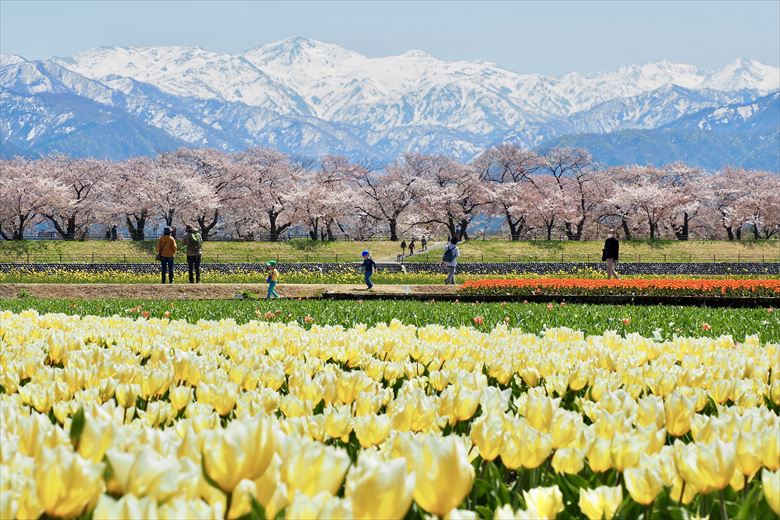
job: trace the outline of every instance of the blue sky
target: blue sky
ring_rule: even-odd
[[[116,1],[109,2],[27,1],[1,0],[0,5],[0,51],[35,58],[70,55],[97,46],[193,45],[216,51],[235,53],[262,44],[296,35],[341,45],[369,56],[395,55],[411,49],[420,49],[442,59],[487,60],[517,72],[552,74],[604,71],[628,64],[667,60],[684,62],[715,69],[738,57],[752,58],[780,67],[780,1],[609,2],[567,1],[545,2],[293,2],[138,2]]]

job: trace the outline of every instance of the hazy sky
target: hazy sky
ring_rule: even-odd
[[[558,1],[554,2],[325,2],[192,2],[178,1],[112,2],[26,1],[0,0],[0,52],[19,54],[29,59],[68,55],[97,46],[192,45],[215,51],[236,53],[258,45],[293,36],[303,36],[343,46],[369,56],[383,56],[419,49],[446,60],[488,60],[517,72],[553,74],[604,71],[628,64],[667,60],[689,63],[707,68],[717,68],[738,57],[750,57],[780,67],[780,0],[755,1],[623,2]]]

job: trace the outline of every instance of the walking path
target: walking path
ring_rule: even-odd
[[[425,254],[440,250],[443,250],[447,243],[445,240],[440,242],[428,242],[427,249],[423,250],[417,249],[414,256],[425,255]],[[387,257],[379,259],[374,259],[378,263],[390,263],[397,262],[397,254],[391,257]],[[409,258],[410,255],[406,255],[405,258]],[[397,249],[400,250],[400,244]]]

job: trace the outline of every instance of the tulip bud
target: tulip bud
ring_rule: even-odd
[[[560,489],[555,485],[550,487],[539,487],[523,492],[524,499],[529,512],[535,512],[537,518],[551,520],[564,510],[563,497]]]
[[[764,468],[761,473],[761,480],[765,498],[771,509],[780,517],[780,470],[776,470],[772,472]]]
[[[344,495],[352,500],[353,512],[357,520],[366,519],[381,518],[389,520],[402,519],[410,508],[415,487],[415,474],[407,472],[407,467],[405,459],[399,458],[387,462],[383,462],[368,456],[362,456],[358,464],[351,469],[348,476]]]
[[[579,506],[581,511],[586,515],[589,520],[602,520],[602,518],[611,519],[623,500],[622,488],[619,486],[615,487],[601,486],[594,489],[581,489],[579,496]]]
[[[424,510],[435,515],[443,516],[458,506],[466,495],[471,491],[474,479],[474,467],[469,463],[464,445],[452,436],[442,438],[436,437],[426,437],[422,443],[420,456],[416,461],[415,470],[416,480],[414,494],[415,501]]]
[[[647,505],[651,504],[662,490],[664,485],[660,475],[655,468],[645,466],[626,469],[623,473],[625,480],[626,487],[633,500],[638,503],[643,505]]]
[[[104,488],[102,478],[104,463],[93,463],[72,452],[69,448],[61,445],[52,449],[44,448],[36,458],[34,473],[38,498],[43,509],[48,515],[66,518],[75,517],[92,508],[96,503]]]

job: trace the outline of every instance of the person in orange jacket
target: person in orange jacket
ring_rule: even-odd
[[[167,226],[163,229],[163,234],[158,240],[156,246],[157,258],[161,263],[162,284],[166,284],[166,269],[169,275],[169,283],[173,284],[174,268],[174,259],[177,249],[177,245],[175,240],[171,235],[171,228]]]

